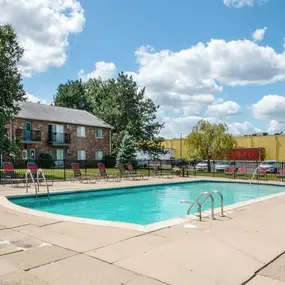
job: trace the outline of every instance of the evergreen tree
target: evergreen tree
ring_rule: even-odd
[[[117,162],[120,163],[133,163],[136,159],[136,148],[133,141],[132,137],[130,136],[128,132],[126,132],[124,136],[118,152],[117,157]]]

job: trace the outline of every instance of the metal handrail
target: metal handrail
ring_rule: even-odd
[[[36,198],[38,195],[38,189],[36,184],[32,173],[31,170],[27,170],[25,175],[26,185],[26,193],[28,193],[28,184],[29,186],[28,181],[28,176],[29,174],[32,182],[35,187]]]
[[[201,194],[200,194],[198,198],[196,200],[197,203],[199,201],[201,197],[206,196],[206,197],[201,204],[201,208],[210,197],[211,201],[211,213],[212,219],[216,219],[214,217],[214,199],[211,193],[205,192]]]
[[[253,175],[249,184],[251,185],[253,180],[255,176],[256,174],[257,176],[257,181],[259,181],[259,176],[257,175],[258,173],[258,166],[253,173]]]
[[[211,199],[211,213],[212,219],[215,219],[214,214],[214,207],[215,209],[214,202],[215,202],[214,195],[219,195],[221,200],[221,216],[224,217],[224,198],[222,194],[219,191],[215,190],[210,193],[209,192],[205,192],[199,195],[197,199],[194,201],[192,201],[182,200],[181,203],[187,203],[191,205],[188,210],[187,213],[189,215],[191,211],[192,208],[196,205],[198,206],[200,222],[202,219],[202,207],[209,198]],[[204,196],[206,196],[206,197],[202,202],[202,203],[198,201]]]
[[[182,200],[181,203],[186,203],[192,205],[188,208],[187,215],[191,214],[190,213],[192,208],[196,205],[198,206],[199,218],[200,222],[202,220],[202,216],[201,205],[200,203],[196,201],[192,201]]]
[[[213,195],[212,196],[212,198],[214,194],[216,194],[220,196],[221,200],[221,216],[224,217],[225,217],[224,212],[224,198],[223,196],[219,191],[215,190],[209,194]]]
[[[46,178],[42,169],[40,167],[37,171],[37,178],[38,190],[40,186],[40,174],[42,175],[43,181],[44,181],[46,185],[48,197],[49,195],[49,186],[47,182]]]

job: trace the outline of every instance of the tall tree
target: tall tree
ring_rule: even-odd
[[[7,125],[20,110],[17,102],[25,100],[25,92],[22,83],[22,78],[17,66],[23,54],[24,50],[20,46],[17,39],[17,35],[11,25],[5,24],[7,25],[0,25],[0,103],[0,153],[5,154],[16,150],[16,142],[8,139],[5,129]]]
[[[117,162],[120,163],[133,163],[136,159],[136,148],[133,141],[132,137],[130,136],[128,132],[126,132],[124,136],[117,155]]]
[[[193,128],[192,132],[186,137],[185,143],[187,147],[188,155],[190,159],[208,160],[208,171],[210,171],[210,159],[228,159],[232,150],[236,146],[236,142],[231,134],[227,133],[228,129],[226,124],[212,124],[209,122],[204,120],[200,120],[197,125]]]
[[[57,93],[54,97],[54,102],[56,106],[60,106],[69,108],[80,109],[85,110],[89,112],[92,111],[92,107],[89,101],[86,96],[86,84],[85,84],[80,80],[69,80],[68,82],[64,84],[60,84],[57,89]]]
[[[77,81],[71,81],[66,84],[61,84],[54,99],[56,105],[82,109],[90,108],[88,111],[94,114],[114,127],[112,134],[112,140],[113,152],[116,156],[126,130],[133,138],[139,150],[147,153],[152,156],[156,154],[164,153],[164,149],[161,144],[163,140],[159,135],[160,131],[165,125],[156,121],[156,113],[159,107],[155,105],[153,101],[145,96],[145,89],[140,89],[132,77],[123,73],[119,73],[117,79],[112,79],[105,81],[99,79],[91,79],[86,83],[79,86]],[[84,108],[78,104],[78,97],[85,103]]]

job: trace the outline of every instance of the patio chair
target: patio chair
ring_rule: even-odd
[[[279,173],[276,174],[277,179],[278,178],[281,178],[282,180],[282,182],[285,177],[285,169],[280,169]]]
[[[224,173],[225,175],[226,178],[228,174],[229,175],[233,177],[234,179],[235,173],[235,167],[230,167],[226,169]]]
[[[131,163],[127,163],[127,168],[129,173],[129,177],[135,179],[144,179],[144,176],[141,174],[137,174],[134,169],[132,164]]]
[[[247,169],[244,167],[238,168],[238,171],[236,172],[236,176],[239,177],[245,177],[246,179],[247,175]]]
[[[257,170],[257,175],[258,179],[259,177],[263,177],[266,178],[267,176],[267,174],[266,169],[261,169],[263,168]]]
[[[72,171],[73,169],[73,174],[70,179],[71,179],[71,182],[75,182],[75,180],[77,180],[82,183],[96,183],[98,176],[92,177],[85,175],[83,175],[80,169],[80,167],[78,163],[71,163]]]
[[[111,178],[111,181],[118,182],[122,181],[121,180],[121,176],[117,174],[118,175],[114,174],[108,174],[106,170],[105,165],[102,163],[98,163],[98,167],[99,173],[100,178],[106,179],[106,181],[109,181]]]
[[[117,166],[120,172],[120,176],[121,178],[130,179],[130,178],[135,179],[137,177],[133,170],[131,172],[127,166],[127,170],[125,167],[125,164],[121,163],[120,162]]]
[[[28,162],[27,165],[27,170],[30,170],[36,183],[37,183],[37,180],[38,168],[37,164],[33,162]],[[45,177],[47,182],[48,186],[53,186],[53,180],[54,179],[50,180]],[[44,180],[42,176],[40,176],[39,179],[39,185],[42,186],[47,186],[45,185],[41,185]]]
[[[171,171],[170,175],[169,173],[164,173],[160,171],[160,165],[159,164],[155,165],[153,167],[153,177],[157,178],[156,177],[168,178],[170,179],[174,177],[174,174],[172,168]]]
[[[3,165],[3,175],[2,179],[3,185],[4,186],[7,184],[11,184],[16,186],[17,187],[18,187],[20,183],[26,184],[26,180],[25,177],[16,176],[15,171],[13,164],[9,162],[5,162]]]

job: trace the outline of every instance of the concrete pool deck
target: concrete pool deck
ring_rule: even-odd
[[[0,205],[0,284],[40,284],[71,285],[75,284],[126,285],[160,285],[164,284],[179,285],[196,284],[200,285],[216,284],[223,285],[238,284],[261,285],[285,285],[285,245],[285,195],[227,211],[224,218],[217,216],[215,221],[205,218],[201,222],[196,220],[186,221],[177,225],[146,232],[126,228],[92,225],[32,215]],[[116,185],[121,186],[193,180],[208,180],[196,178],[186,179],[179,178],[169,179],[152,179],[144,181],[123,181],[119,183],[103,182],[93,185],[65,182],[60,182],[51,187],[51,192],[92,188],[102,189]],[[0,195],[4,196],[25,194],[25,188],[0,187]]]

